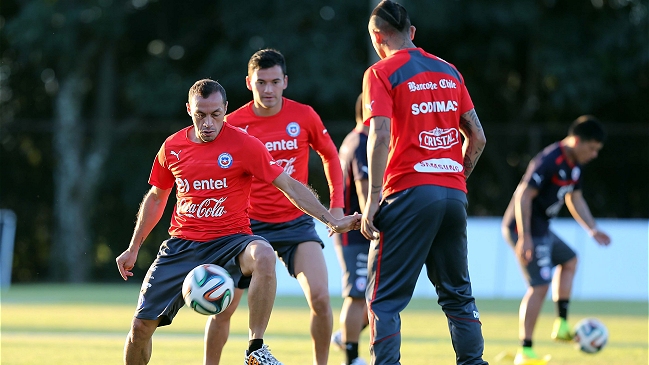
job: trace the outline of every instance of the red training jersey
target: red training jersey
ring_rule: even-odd
[[[281,111],[273,116],[266,117],[258,116],[254,113],[252,101],[226,116],[227,122],[242,129],[251,135],[259,138],[278,165],[282,166],[285,172],[298,181],[307,184],[308,178],[309,147],[313,148],[321,157],[329,186],[331,207],[344,207],[342,180],[342,173],[338,158],[337,150],[331,138],[317,113],[309,106],[283,97]],[[256,220],[272,223],[286,222],[305,214],[292,204],[283,193],[262,179],[253,178],[251,197],[250,217]]]
[[[188,137],[188,133],[193,133],[193,125],[185,128],[168,137],[160,148],[153,165],[149,180],[150,184],[161,189],[169,189],[176,185],[176,203],[169,230],[170,236],[196,241],[203,242],[238,233],[252,234],[248,215],[249,197],[253,176],[258,180],[270,183],[280,175],[283,170],[271,157],[259,140],[225,123],[219,134],[214,141],[206,143],[194,143]]]
[[[366,125],[372,117],[381,116],[391,118],[391,136],[387,163],[383,181],[383,197],[414,186],[430,184],[458,189],[466,192],[466,181],[464,173],[462,150],[462,139],[459,128],[460,116],[474,107],[461,74],[453,65],[419,48],[412,48],[399,51],[369,67],[364,74],[363,85],[363,114]]]

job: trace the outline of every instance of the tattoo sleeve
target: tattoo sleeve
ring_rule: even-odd
[[[465,177],[467,180],[476,165],[484,149],[486,142],[483,129],[478,117],[474,109],[473,109],[461,115],[460,122],[460,129],[465,137],[465,141],[463,147],[463,163],[465,171]]]

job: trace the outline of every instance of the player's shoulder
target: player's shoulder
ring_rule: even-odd
[[[291,113],[312,113],[317,115],[314,108],[307,104],[300,102],[284,97],[284,103],[283,107],[287,111]]]
[[[187,134],[189,130],[193,128],[193,126],[187,126],[176,132],[168,136],[163,143],[166,148],[174,147],[180,145],[188,144]]]
[[[230,123],[231,122],[223,122],[223,132],[225,132],[224,136],[229,140],[232,139],[236,141],[242,140],[245,141],[251,139],[251,138],[256,140],[257,138],[252,136],[248,134],[246,130]]]
[[[251,116],[251,113],[254,117],[254,113],[252,111],[252,100],[237,109],[229,113],[225,117],[225,121],[231,124],[236,126],[243,122]]]
[[[563,152],[559,143],[555,142],[547,146],[536,155],[530,162],[531,165],[538,166],[542,165],[547,167],[551,166],[555,166],[562,160]]]

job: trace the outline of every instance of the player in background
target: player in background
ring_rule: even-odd
[[[600,122],[592,116],[585,115],[576,119],[569,128],[567,137],[548,146],[531,161],[506,210],[502,222],[502,229],[505,240],[511,244],[528,283],[528,289],[521,302],[519,312],[519,337],[521,344],[513,361],[518,365],[530,365],[545,364],[548,357],[540,358],[532,349],[532,338],[535,325],[551,282],[553,287],[552,298],[555,303],[557,314],[551,334],[552,339],[560,341],[571,341],[572,335],[567,319],[569,301],[577,263],[576,253],[548,228],[550,219],[556,216],[565,203],[572,215],[599,245],[609,245],[610,237],[599,229],[582,194],[581,169],[583,165],[596,158],[605,141],[605,132]],[[553,277],[551,270],[556,266]]]
[[[365,300],[365,292],[367,281],[367,260],[370,242],[359,231],[351,231],[346,233],[333,235],[336,252],[342,271],[342,295],[344,299],[340,315],[340,330],[334,333],[332,337],[332,343],[346,352],[346,361],[342,365],[366,365],[365,361],[359,357],[358,349],[360,333],[368,324],[367,310]],[[339,149],[339,158],[343,173],[345,204],[345,214],[363,211],[368,190],[367,141],[368,126],[363,125],[362,110],[362,95],[359,95],[355,105],[355,114],[356,126],[344,139]]]
[[[297,206],[323,222],[333,231],[342,232],[360,226],[360,216],[355,216],[338,219],[332,216],[307,187],[287,175],[257,139],[224,122],[227,106],[226,94],[222,86],[213,80],[205,79],[196,82],[190,89],[186,108],[194,123],[167,138],[155,158],[149,180],[152,186],[141,203],[133,235],[128,248],[116,258],[117,268],[125,281],[131,276],[141,245],[162,216],[172,189],[176,185],[176,203],[169,230],[170,238],[162,243],[157,256],[144,278],[137,307],[124,348],[124,364],[147,364],[152,356],[152,336],[157,327],[169,325],[178,311],[184,304],[181,292],[182,283],[187,273],[199,264],[212,263],[222,266],[229,272],[238,288],[249,288],[249,347],[245,354],[245,364],[252,365],[268,364],[281,365],[262,341],[271,314],[276,292],[275,255],[271,246],[264,238],[252,234],[247,213],[252,177],[273,185],[287,196]]]
[[[240,128],[260,139],[279,166],[283,167],[286,174],[305,184],[308,180],[308,163],[311,147],[321,156],[330,192],[330,211],[333,216],[343,217],[343,197],[342,176],[336,148],[318,114],[309,106],[286,98],[281,95],[288,84],[285,59],[281,53],[272,49],[264,49],[253,54],[249,61],[246,85],[253,95],[253,100],[226,116],[227,123]],[[297,279],[302,288],[311,311],[311,323],[310,328],[313,344],[313,363],[319,365],[327,364],[333,324],[333,317],[328,289],[328,274],[322,250],[324,244],[316,232],[313,219],[294,207],[287,198],[262,179],[253,179],[250,206],[251,227],[254,234],[266,237],[286,267],[290,275]],[[206,326],[205,363],[209,365],[219,364],[222,349],[229,334],[230,318],[237,307],[243,291],[236,289],[232,304],[222,314],[210,317]]]
[[[372,365],[399,364],[401,340],[400,313],[410,302],[419,274],[425,264],[429,279],[436,289],[439,304],[446,315],[457,364],[469,365],[487,364],[482,358],[484,346],[479,313],[472,292],[468,269],[467,246],[467,211],[466,180],[474,169],[487,141],[462,76],[454,66],[414,45],[415,30],[404,7],[391,1],[383,1],[374,8],[369,21],[368,29],[373,46],[381,60],[368,68],[364,75],[363,84],[364,119],[370,126],[368,138],[369,194],[365,207],[361,230],[365,237],[372,240],[368,260],[368,286],[366,291],[370,323],[370,351]]]

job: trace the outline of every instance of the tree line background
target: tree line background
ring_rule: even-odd
[[[226,88],[231,111],[252,99],[244,83],[248,58],[259,48],[278,48],[287,58],[289,81],[286,97],[312,105],[322,118],[337,145],[353,127],[354,103],[361,90],[362,73],[375,58],[367,32],[368,15],[377,1],[320,0],[232,1],[196,0],[189,2],[158,0],[2,0],[0,8],[0,208],[14,210],[18,217],[13,268],[14,282],[55,281],[120,281],[113,259],[127,247],[155,153],[167,136],[192,122],[184,109],[188,90],[195,80],[207,77],[217,80]],[[414,44],[451,62],[462,72],[488,139],[486,150],[468,184],[471,216],[501,216],[530,158],[546,145],[564,137],[569,123],[581,114],[594,114],[605,123],[610,136],[599,158],[585,168],[584,193],[596,217],[649,218],[649,195],[646,182],[649,165],[649,8],[646,0],[453,0],[405,0],[405,5],[417,30]],[[173,200],[141,251],[136,270],[145,271],[166,235]],[[328,195],[320,160],[313,155],[311,166],[311,183],[324,200]]]

